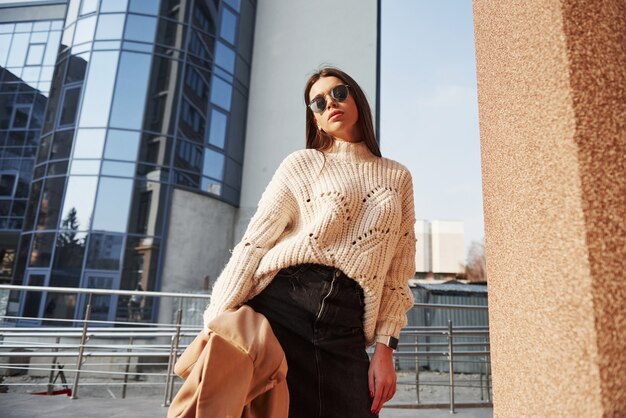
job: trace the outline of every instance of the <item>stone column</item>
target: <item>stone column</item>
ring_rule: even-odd
[[[474,9],[485,222],[495,417],[626,417],[626,0],[474,0]]]

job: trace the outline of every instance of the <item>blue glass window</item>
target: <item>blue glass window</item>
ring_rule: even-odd
[[[98,6],[98,0],[82,0],[82,6],[80,10],[80,15],[84,15],[86,14],[93,13],[97,10]]]
[[[226,8],[222,9],[222,14],[220,28],[220,36],[232,44],[235,44],[236,32],[237,16],[228,10]]]
[[[104,161],[102,165],[102,170],[101,174],[106,175],[132,178],[135,173],[135,163],[133,162]]]
[[[100,171],[100,166],[101,160],[77,160],[75,159],[71,161],[70,175],[98,175]]]
[[[123,52],[121,58],[119,72],[115,89],[115,95],[113,101],[110,126],[119,128],[136,129],[140,129],[142,124],[144,112],[148,83],[150,76],[151,55],[127,52]]]
[[[78,102],[80,95],[81,90],[80,86],[75,86],[70,88],[66,88],[63,97],[63,103],[60,117],[59,122],[59,126],[65,126],[74,124],[78,107]]]
[[[237,11],[240,11],[240,0],[225,0],[223,1]]]
[[[43,21],[41,22],[35,22],[33,26],[33,32],[44,31],[49,31],[50,29],[50,22],[48,21]]]
[[[156,27],[156,18],[147,16],[131,15],[128,15],[125,32],[124,39],[134,41],[148,42],[150,43],[154,42]]]
[[[125,232],[128,219],[128,215],[133,189],[133,179],[127,179],[102,177],[98,189],[97,201],[94,216],[92,229],[96,231]]]
[[[105,130],[103,129],[79,129],[76,135],[75,143],[73,153],[73,158],[86,159],[98,159],[102,158],[102,153],[104,144]]]
[[[77,22],[76,26],[76,30],[74,38],[72,45],[80,44],[84,42],[88,42],[93,40],[96,22],[96,16],[89,16],[89,17],[81,19]]]
[[[88,230],[90,219],[92,214],[94,201],[98,178],[95,176],[70,176],[64,199],[60,229]]]
[[[115,76],[117,67],[118,55],[118,51],[97,51],[92,54],[86,84],[81,111],[80,126],[99,127],[107,126],[111,104],[113,88],[115,81]]]
[[[29,47],[26,61],[26,65],[42,65],[43,57],[45,49],[45,44],[31,44]]]
[[[16,34],[14,35],[7,62],[7,67],[22,67],[24,64],[28,48],[29,38],[29,34]]]
[[[102,0],[100,10],[102,12],[126,12],[128,0]]]
[[[228,83],[216,76],[212,76],[211,102],[221,107],[226,110],[230,110],[231,105],[232,93],[232,86]]]
[[[6,62],[10,47],[11,43],[12,35],[10,34],[4,34],[0,35],[0,66],[4,67],[6,66]]]
[[[158,14],[159,6],[160,2],[153,0],[131,0],[130,5],[129,11],[132,12],[154,15]]]
[[[137,132],[124,131],[112,129],[108,133],[104,155],[104,159],[135,161],[137,155],[139,144],[139,133]]]
[[[47,44],[43,64],[51,66],[55,64],[57,53],[59,48],[59,44],[61,37],[61,32],[55,31],[50,33]]]
[[[205,148],[204,162],[203,167],[203,175],[206,176],[211,177],[215,179],[222,180],[223,178],[224,164],[225,160],[224,155],[213,150],[208,148]]]
[[[227,115],[214,109],[211,112],[211,116],[209,136],[209,143],[218,147],[224,148],[225,139],[226,135],[227,123]]]
[[[216,44],[215,53],[215,63],[231,73],[234,73],[235,59],[235,52],[224,44],[218,41]]]
[[[89,247],[86,264],[86,268],[104,270],[118,270],[123,244],[123,235],[112,234],[92,233],[89,239]]]
[[[96,39],[100,40],[111,39],[121,39],[123,34],[125,18],[125,14],[107,14],[99,16],[97,29],[96,34]]]

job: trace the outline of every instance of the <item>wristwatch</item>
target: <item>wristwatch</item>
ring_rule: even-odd
[[[377,336],[376,338],[376,342],[382,343],[391,348],[394,350],[396,350],[398,346],[398,342],[399,342],[397,338],[391,336],[387,336],[383,335],[384,336]]]

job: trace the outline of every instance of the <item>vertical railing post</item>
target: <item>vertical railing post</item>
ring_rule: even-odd
[[[57,356],[53,357],[51,367],[47,389],[47,394],[52,396],[53,390],[54,372],[56,368]],[[58,346],[60,343],[60,337],[56,337],[56,338],[55,342],[56,346],[53,350],[54,352],[58,352]]]
[[[491,375],[490,360],[490,347],[489,338],[488,336],[485,338],[486,342],[486,351],[487,353],[485,359],[486,357],[486,388],[488,400],[491,404],[492,400],[491,391],[490,373]]]
[[[127,362],[125,368],[124,378],[122,390],[122,399],[125,399],[126,395],[127,385],[129,372],[130,368],[131,357],[130,354],[127,358]],[[128,353],[132,352],[133,339],[132,335],[130,338],[129,336],[129,345],[132,346],[127,349]]]
[[[454,397],[454,359],[453,350],[454,346],[453,341],[453,333],[452,320],[448,320],[448,349],[449,371],[449,378],[450,390],[449,394],[450,400],[450,413],[453,414],[455,413]]]
[[[87,335],[88,323],[92,307],[92,293],[89,293],[87,306],[85,312],[82,332],[81,339],[77,361],[75,377],[73,386],[71,399],[77,399],[77,394],[78,386],[84,351],[85,346],[87,339]]]
[[[171,404],[176,376],[174,372],[174,366],[176,362],[178,349],[179,347],[181,330],[182,316],[182,309],[179,302],[179,308],[177,312],[176,321],[176,332],[174,338],[174,349],[172,353],[172,366],[170,371],[171,375],[170,380],[170,384],[168,400],[168,405]]]
[[[174,348],[174,335],[172,335],[170,342],[170,348],[167,366],[166,378],[165,385],[163,402],[162,406],[166,407],[169,406],[168,399],[169,387],[171,375],[171,371],[173,367],[172,359]]]
[[[419,352],[418,343],[419,335],[416,330],[415,339],[415,374],[416,396],[416,403],[420,404],[419,381],[419,359],[418,350]]]

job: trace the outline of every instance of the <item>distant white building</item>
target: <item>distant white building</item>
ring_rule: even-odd
[[[437,278],[454,277],[455,275],[464,271],[464,222],[451,220],[436,220],[432,221],[422,220],[418,220],[415,224],[416,242],[416,264],[418,276],[422,278]]]

